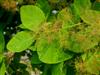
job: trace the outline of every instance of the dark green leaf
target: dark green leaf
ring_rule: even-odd
[[[31,59],[31,63],[34,64],[38,64],[42,63],[39,59],[38,54],[37,56],[37,52],[33,52]]]
[[[0,28],[0,53],[2,53],[4,51],[5,43],[3,32]]]
[[[37,1],[36,5],[40,7],[43,11],[45,14],[46,18],[49,16],[50,12],[51,9],[49,4],[47,0],[37,0]]]
[[[52,75],[66,75],[66,69],[64,67],[64,63],[62,62],[57,64],[52,65]]]

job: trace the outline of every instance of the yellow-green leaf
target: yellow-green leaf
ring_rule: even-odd
[[[41,25],[41,23],[45,21],[45,15],[41,9],[39,7],[31,5],[24,5],[26,6],[22,6],[20,10],[21,20],[24,27],[30,30],[34,31],[38,30],[38,29]]]
[[[19,32],[9,41],[7,45],[7,49],[13,52],[20,52],[26,49],[33,43],[34,39],[32,38],[34,38],[32,33],[28,31],[23,31]]]

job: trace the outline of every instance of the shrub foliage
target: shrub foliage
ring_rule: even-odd
[[[0,75],[100,75],[100,23],[100,0],[0,0]]]

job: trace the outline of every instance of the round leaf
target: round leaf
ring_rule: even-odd
[[[24,27],[30,30],[35,31],[37,30],[43,21],[45,21],[45,15],[41,9],[39,7],[31,5],[25,5],[27,6],[22,6],[20,10],[22,11],[20,11],[22,24],[24,25]]]
[[[92,10],[91,8],[91,4],[90,0],[75,0],[74,4],[76,9],[78,12],[82,20],[88,24],[93,25],[100,25],[100,12]]]
[[[50,43],[47,42],[49,41],[44,38],[41,38],[39,41],[38,45],[37,43],[37,52],[39,56],[39,58],[42,62],[50,64],[58,63],[69,59],[73,56],[68,53],[65,53],[61,47],[60,49],[60,45],[58,41],[59,40],[54,40]]]
[[[23,32],[18,32],[8,43],[7,45],[7,49],[13,52],[20,52],[26,49],[32,44],[34,40],[33,41],[33,36],[31,32],[25,31],[21,31]]]

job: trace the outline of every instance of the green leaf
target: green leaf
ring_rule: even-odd
[[[4,55],[0,54],[0,64],[2,62],[3,56]]]
[[[99,75],[100,71],[100,51],[97,51],[93,54],[92,54],[90,58],[86,61],[86,65],[85,66],[87,71],[93,74]],[[91,67],[90,68],[90,66],[91,66]]]
[[[31,63],[34,64],[38,64],[42,63],[39,59],[37,52],[33,52],[31,59]]]
[[[76,9],[77,10],[79,15],[80,15],[81,19],[88,24],[93,25],[100,25],[100,12],[92,10],[91,8],[91,4],[90,0],[75,0],[74,5]]]
[[[19,27],[23,29],[28,29],[26,28],[25,27],[25,26],[21,24],[17,27]]]
[[[51,14],[48,16],[47,22],[48,21],[49,22],[53,22],[57,20],[55,15]]]
[[[5,45],[5,41],[3,31],[3,26],[4,26],[1,22],[0,25],[0,64],[2,61],[4,56],[3,55]]]
[[[58,3],[60,1],[58,0],[49,0],[49,2],[53,3],[51,4],[55,3]]]
[[[64,63],[62,62],[57,64],[52,65],[52,75],[66,75],[66,69],[64,67]]]
[[[70,21],[72,18],[72,14],[70,12],[69,8],[65,8],[61,10],[58,14],[57,18],[61,20],[62,20],[65,24],[67,20],[67,22]]]
[[[23,3],[23,0],[18,0],[16,1],[20,4]]]
[[[4,36],[2,30],[0,28],[0,54],[3,53],[4,48],[5,44]]]
[[[46,18],[49,16],[50,12],[51,9],[49,4],[47,0],[37,0],[37,1],[36,5],[40,7],[43,11],[45,14]]]
[[[33,51],[37,51],[36,46],[34,45],[30,46],[29,49]]]
[[[2,29],[0,29],[0,64],[2,62],[2,59],[3,59],[4,46],[5,47],[5,40],[4,40],[4,35],[3,35],[3,32]],[[1,27],[2,28],[2,27]]]
[[[43,74],[41,75],[51,75],[51,69],[52,65],[48,64],[45,64],[43,70]]]
[[[78,9],[83,11],[83,9],[90,9],[91,8],[91,4],[90,0],[74,0],[74,3],[75,7],[78,7]]]
[[[99,50],[100,48],[94,48],[93,51],[89,51],[89,52],[83,54],[82,57],[82,61],[80,60],[82,62],[78,63],[77,67],[79,67],[79,63],[81,65],[82,63],[83,65],[83,69],[80,65],[80,70],[81,69],[86,72],[91,74],[98,75],[99,75],[100,71],[100,51]],[[79,60],[78,59],[78,61],[79,61]]]
[[[82,40],[83,37],[80,38],[81,37],[79,35],[79,37],[80,39],[78,40],[78,38],[76,41],[76,39],[72,37],[68,40],[69,44],[68,50],[69,48],[69,50],[77,53],[84,52],[85,52],[90,49],[97,45],[99,43],[96,41],[91,41],[91,39],[86,38],[86,40],[85,38],[83,43],[83,41],[80,41],[81,38],[81,40]]]
[[[67,28],[69,28],[75,26],[75,23],[74,23],[76,19],[78,23],[79,21],[79,15],[74,14],[76,13],[72,14],[72,10],[73,9],[73,11],[77,11],[73,8],[63,8],[65,9],[63,9],[58,13],[57,18],[58,20],[62,21],[62,28],[66,29],[67,32]]]
[[[47,40],[47,38],[42,35],[40,39],[39,41],[38,39],[37,48],[37,52],[39,56],[39,58],[42,62],[50,64],[58,63],[69,59],[72,58],[72,54],[71,56],[70,54],[66,52],[65,54],[64,50],[60,47],[60,44],[58,40],[56,39],[55,39],[51,41],[49,37],[49,40]],[[57,38],[56,34],[55,37],[56,38]],[[52,36],[51,34],[50,36]]]
[[[74,5],[73,3],[70,7],[71,12],[69,13],[72,13],[72,20],[75,24],[80,22],[80,17],[77,11],[74,6]]]
[[[9,41],[7,45],[7,49],[13,52],[19,52],[23,51],[29,47],[34,41],[33,37],[34,39],[34,37],[32,33],[33,32],[26,31],[23,31],[19,32]]]
[[[6,69],[5,63],[3,62],[0,68],[0,75],[5,75]]]
[[[100,40],[99,37],[99,33],[98,35],[99,31],[100,30],[97,29],[96,33],[97,32],[94,36],[94,32],[96,32],[93,30],[96,30],[96,27],[93,27],[83,28],[83,26],[81,30],[81,26],[83,25],[85,24],[83,24],[79,26],[79,30],[81,31],[76,32],[73,30],[71,31],[71,35],[68,37],[67,42],[68,40],[68,44],[67,48],[71,51],[78,53],[81,52],[85,52],[91,49],[97,45],[98,45],[98,41]],[[98,29],[99,27],[97,26]]]
[[[45,21],[45,16],[43,12],[39,7],[31,5],[24,5],[26,6],[22,6],[20,10],[21,19],[22,23],[24,26],[26,28],[30,30],[34,31],[38,30],[42,23],[43,22]]]
[[[95,2],[92,9],[97,10],[95,11],[100,11],[100,2]]]

